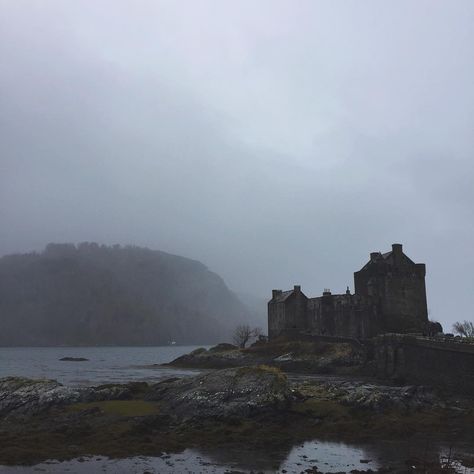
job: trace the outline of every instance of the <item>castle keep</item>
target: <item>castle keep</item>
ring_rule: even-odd
[[[369,338],[387,332],[407,333],[424,331],[428,324],[428,320],[425,281],[425,264],[415,263],[403,253],[402,244],[392,244],[392,251],[386,253],[374,252],[370,254],[370,260],[358,271],[354,273],[354,294],[350,294],[349,287],[345,294],[333,294],[326,289],[321,297],[309,298],[301,291],[300,285],[288,291],[273,290],[271,299],[268,303],[268,334],[270,339],[286,333],[302,332],[311,334],[344,337]]]

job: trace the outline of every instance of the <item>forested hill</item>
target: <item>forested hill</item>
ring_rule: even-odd
[[[0,258],[0,345],[128,345],[165,344],[172,340],[178,343],[201,344],[228,340],[233,328],[238,324],[249,319],[249,312],[218,275],[208,270],[202,263],[182,257],[138,247],[100,246],[94,243],[84,243],[77,246],[70,244],[49,244],[42,253],[10,255]]]

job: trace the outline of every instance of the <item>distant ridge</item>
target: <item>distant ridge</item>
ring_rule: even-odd
[[[206,344],[229,339],[233,328],[238,324],[249,319],[249,312],[219,276],[197,261],[159,251],[132,246],[107,246],[87,242],[79,244],[48,244],[43,252],[9,255],[0,258],[0,345],[142,345],[165,344],[175,340],[178,344]]]

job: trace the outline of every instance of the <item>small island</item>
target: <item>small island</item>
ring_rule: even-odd
[[[89,359],[81,357],[64,357],[59,359],[59,361],[77,362],[89,361]]]

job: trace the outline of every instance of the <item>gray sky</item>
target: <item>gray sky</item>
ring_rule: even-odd
[[[448,326],[457,319],[473,319],[474,215],[474,4],[473,0],[363,1],[291,1],[21,0],[0,0],[0,254],[40,249],[49,241],[117,243],[143,245],[198,259],[223,276],[232,289],[268,296],[272,288],[285,288],[299,282],[308,296],[319,295],[325,286],[337,293],[352,285],[352,273],[367,261],[370,250],[388,251],[392,242],[401,242],[411,259],[426,263],[430,316]]]

